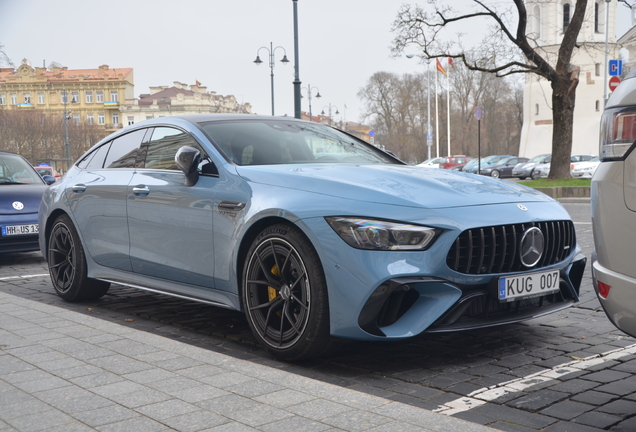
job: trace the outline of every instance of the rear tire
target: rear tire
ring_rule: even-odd
[[[531,178],[534,180],[539,179],[541,175],[537,170],[533,170],[531,173]]]
[[[491,173],[491,177],[495,178],[499,178],[500,176],[500,174],[498,170],[493,170]]]
[[[86,259],[79,236],[70,218],[66,215],[61,215],[56,219],[51,230],[47,247],[47,252],[49,271],[52,283],[57,294],[63,299],[70,302],[98,299],[107,293],[110,283],[88,278]]]
[[[243,307],[252,332],[259,343],[278,359],[292,361],[315,357],[325,353],[331,347],[333,339],[330,335],[329,308],[326,281],[318,255],[310,242],[297,227],[287,224],[278,224],[266,228],[256,237],[247,254],[243,271],[241,289]]]

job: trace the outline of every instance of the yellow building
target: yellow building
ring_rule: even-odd
[[[108,65],[103,65],[95,69],[86,69],[70,70],[66,67],[31,67],[26,60],[17,68],[0,68],[0,109],[41,110],[62,116],[65,109],[69,112],[69,121],[79,124],[84,122],[90,124],[103,125],[107,131],[113,131],[122,127],[122,115],[120,111],[120,103],[133,98],[134,84],[132,68],[122,68],[110,69]]]

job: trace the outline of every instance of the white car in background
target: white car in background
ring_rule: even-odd
[[[435,168],[439,168],[440,164],[444,163],[446,159],[445,157],[436,157],[438,158],[433,158],[426,160],[422,163],[415,165],[419,167]]]
[[[550,167],[551,163],[550,162],[542,164],[538,164],[534,169],[532,173],[532,179],[547,178],[550,171]],[[595,155],[586,155],[578,154],[571,156],[571,163],[575,163],[588,161],[596,157]]]
[[[572,177],[577,178],[592,178],[594,174],[600,163],[600,157],[596,157],[585,162],[572,163],[570,172]]]

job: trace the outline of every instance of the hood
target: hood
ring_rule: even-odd
[[[456,171],[435,169],[401,165],[365,165],[361,166],[341,165],[310,165],[236,166],[238,174],[248,181],[286,188],[300,190],[352,200],[404,206],[428,208],[442,208],[518,202],[527,202],[550,201],[549,197],[535,190],[509,181],[490,178]]]
[[[0,214],[5,215],[14,215],[32,213],[37,213],[43,193],[47,190],[48,186],[43,184],[26,184],[14,185],[0,184]],[[21,202],[24,206],[23,210],[18,210],[13,207],[13,202]]]

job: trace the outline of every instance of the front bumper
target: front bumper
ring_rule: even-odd
[[[461,270],[453,270],[454,262],[449,262],[453,246],[466,230],[478,232],[480,226],[486,226],[493,221],[492,212],[498,214],[497,221],[503,224],[540,223],[528,221],[569,220],[567,213],[557,202],[526,203],[527,212],[514,203],[473,207],[430,210],[404,209],[403,220],[413,223],[437,227],[443,231],[428,250],[421,252],[375,251],[354,249],[346,245],[322,219],[305,219],[306,231],[317,248],[327,280],[330,309],[331,334],[337,337],[366,340],[402,339],[426,332],[439,332],[472,329],[522,321],[556,311],[568,307],[578,300],[578,295],[586,260],[573,240],[568,249],[558,259],[531,269],[508,266],[509,259],[477,258],[473,266],[463,266]],[[560,289],[556,294],[502,303],[497,298],[497,284],[501,276],[513,276],[546,270],[558,270],[560,274]],[[408,217],[411,212],[420,216]]]
[[[0,233],[0,253],[6,253],[23,252],[36,251],[40,249],[38,239],[38,234],[15,235],[9,236],[2,236]],[[25,225],[38,224],[37,215],[36,213],[35,214],[15,215],[4,215],[0,217],[0,226],[19,225]]]

